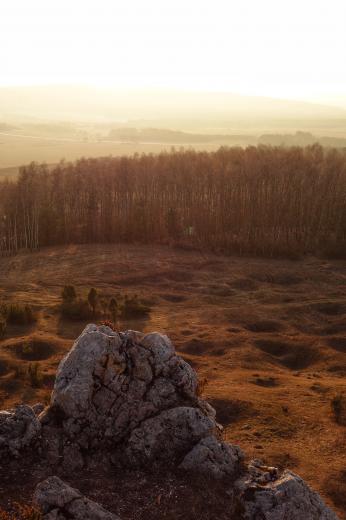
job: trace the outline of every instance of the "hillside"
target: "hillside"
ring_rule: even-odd
[[[0,408],[8,408],[17,402],[47,402],[58,363],[86,323],[62,319],[58,308],[62,286],[72,282],[80,295],[85,295],[91,286],[96,287],[102,297],[108,299],[117,294],[137,295],[150,305],[151,311],[147,318],[121,320],[119,327],[147,332],[155,330],[168,334],[181,354],[197,370],[200,380],[205,380],[203,394],[217,410],[217,418],[225,427],[225,440],[239,445],[252,457],[260,458],[270,465],[289,468],[298,473],[322,495],[340,514],[340,518],[346,518],[344,478],[345,464],[345,427],[336,423],[331,404],[333,397],[346,391],[345,310],[344,288],[346,273],[344,262],[319,260],[314,258],[294,261],[231,258],[196,252],[176,250],[164,247],[87,245],[51,248],[2,260],[0,268],[0,297],[4,302],[15,301],[31,304],[38,314],[38,321],[30,326],[9,325],[5,338],[0,343],[1,374],[0,379]],[[38,362],[44,383],[37,389],[25,375],[29,364]],[[39,357],[22,356],[25,343],[40,351]]]
[[[170,119],[185,121],[192,119],[201,121],[211,119],[244,119],[248,121],[261,118],[268,119],[275,117],[276,119],[319,118],[345,118],[346,111],[341,108],[291,100],[286,100],[263,97],[246,96],[227,92],[202,92],[149,89],[129,89],[125,90],[62,85],[53,86],[0,87],[0,117],[22,117],[40,119],[47,119],[91,121],[112,121],[149,119],[162,121]]]

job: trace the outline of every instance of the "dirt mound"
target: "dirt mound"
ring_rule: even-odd
[[[48,359],[64,348],[66,346],[64,342],[54,336],[42,334],[43,335],[34,335],[26,336],[7,341],[3,346],[9,353],[22,360],[31,361],[39,361]]]
[[[184,270],[169,270],[163,273],[163,274],[165,278],[171,281],[178,282],[190,282],[193,276],[192,274]]]
[[[209,354],[211,356],[217,356],[215,357],[221,356],[225,356],[223,355],[227,354],[227,348],[223,347],[220,347],[210,351]]]
[[[229,297],[234,295],[235,291],[229,287],[224,285],[213,285],[208,287],[207,287],[204,292],[205,292],[212,295],[222,297]]]
[[[196,356],[200,355],[201,356],[206,355],[218,357],[227,354],[229,344],[226,342],[214,342],[206,340],[194,338],[183,344],[181,348],[182,352],[187,354]]]
[[[244,327],[248,330],[252,332],[268,333],[275,332],[279,332],[283,330],[284,328],[283,324],[279,321],[275,320],[260,320],[248,324]]]
[[[160,297],[166,301],[173,303],[177,303],[184,302],[186,299],[186,297],[182,295],[176,294],[171,294],[168,293],[164,294],[160,294]]]
[[[278,386],[279,383],[278,382],[274,377],[270,377],[264,376],[262,377],[258,376],[251,380],[252,383],[263,387],[269,387],[267,388]]]
[[[198,339],[193,339],[191,340],[182,345],[182,351],[188,354],[193,355],[203,355],[209,352],[213,347],[213,343],[209,341],[205,341]]]
[[[189,329],[182,329],[180,332],[182,336],[189,336],[193,334],[194,332],[193,330]]]
[[[296,274],[289,271],[280,271],[276,273],[258,272],[251,274],[251,278],[257,281],[261,282],[274,284],[281,285],[285,286],[296,285],[302,282],[303,278]]]
[[[329,316],[338,316],[344,314],[346,309],[345,310],[345,305],[339,302],[320,302],[322,303],[317,303],[312,306],[313,309],[322,314]]]
[[[328,338],[327,342],[329,346],[338,351],[342,352],[346,352],[346,337],[341,337],[335,336],[337,337],[332,337]]]
[[[327,492],[332,499],[334,504],[342,510],[346,510],[346,468],[336,473],[330,474],[325,481],[325,487]]]
[[[211,402],[210,403],[216,411],[216,420],[223,425],[227,426],[240,420],[246,417],[250,417],[255,415],[255,411],[250,403],[246,401],[221,398],[215,398],[208,401]]]
[[[36,361],[43,360],[47,359],[52,356],[55,352],[54,346],[47,342],[36,338],[32,338],[15,346],[15,350],[17,357],[25,360]]]
[[[330,324],[327,326],[321,329],[321,334],[326,335],[338,334],[345,333],[346,331],[346,320],[341,320]]]
[[[6,375],[10,370],[11,368],[9,364],[6,360],[0,359],[0,376]]]
[[[252,279],[248,278],[240,278],[233,281],[229,282],[229,284],[232,288],[244,291],[252,291],[257,289],[257,285]]]
[[[310,366],[320,358],[319,352],[310,345],[289,342],[278,339],[259,339],[254,342],[257,347],[271,356],[282,365],[293,370],[298,370],[306,368]]]
[[[338,364],[336,365],[332,365],[328,367],[327,366],[327,371],[340,377],[346,377],[346,364],[340,365],[342,364]]]

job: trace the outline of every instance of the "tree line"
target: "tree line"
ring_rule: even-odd
[[[147,154],[124,157],[83,158],[73,163],[61,162],[53,167],[35,163],[22,167],[17,181],[1,181],[0,186],[0,255],[14,254],[22,249],[33,250],[43,246],[74,243],[92,243],[143,242],[201,248],[217,252],[231,254],[277,256],[321,253],[346,257],[346,149],[325,149],[318,145],[303,147],[291,147],[251,146],[245,149],[222,147],[214,152],[199,152],[191,150],[173,150],[155,155]]]

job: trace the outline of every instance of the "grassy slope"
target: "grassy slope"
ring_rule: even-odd
[[[334,496],[345,492],[342,475],[346,467],[346,430],[334,422],[330,406],[331,399],[336,392],[346,391],[346,301],[345,296],[346,266],[344,262],[330,262],[313,258],[297,261],[228,258],[160,247],[89,245],[46,249],[39,252],[0,260],[0,298],[18,300],[35,306],[40,316],[34,329],[9,328],[7,337],[0,344],[0,405],[2,409],[20,401],[35,402],[48,398],[58,362],[85,324],[61,321],[57,308],[61,286],[72,282],[82,294],[93,286],[109,298],[116,292],[137,294],[150,300],[154,308],[148,320],[122,323],[121,328],[135,328],[146,331],[158,330],[169,334],[179,351],[196,369],[201,378],[206,378],[205,395],[217,409],[219,419],[225,426],[225,439],[241,445],[249,456],[255,456],[273,464],[287,466],[300,474],[331,503]],[[43,344],[43,359],[38,360],[44,375],[44,388],[33,389],[24,377],[15,377],[14,368],[20,365],[24,371],[30,361],[21,357],[21,346],[29,337]],[[339,501],[339,514],[346,516]]]

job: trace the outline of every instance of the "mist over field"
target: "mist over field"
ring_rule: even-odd
[[[73,160],[83,156],[95,157],[99,156],[157,152],[181,146],[210,151],[222,146],[244,146],[262,144],[303,146],[317,142],[325,146],[346,147],[346,109],[320,104],[262,97],[245,96],[220,92],[195,92],[171,90],[116,89],[75,86],[44,86],[28,87],[0,87],[0,177],[15,175],[19,166],[34,161],[55,164],[62,159]]]

